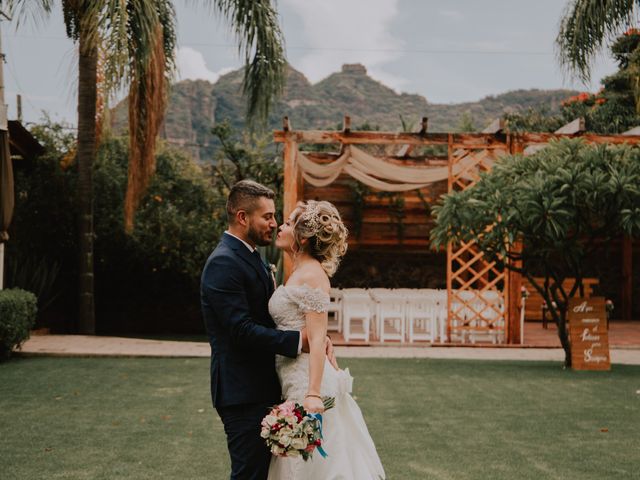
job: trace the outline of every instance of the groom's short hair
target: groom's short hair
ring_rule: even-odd
[[[275,199],[275,194],[273,190],[261,184],[251,180],[241,180],[232,186],[228,196],[226,207],[229,224],[235,223],[235,216],[240,209],[250,214],[256,206],[257,200],[262,197],[269,199]]]

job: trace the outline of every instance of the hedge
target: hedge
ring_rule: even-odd
[[[37,298],[33,293],[18,289],[8,289],[6,290],[0,290],[0,359],[5,359],[9,357],[13,349],[20,346],[23,342],[29,338],[30,330],[35,323],[37,310]]]

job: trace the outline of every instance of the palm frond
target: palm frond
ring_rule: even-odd
[[[0,3],[9,15],[15,21],[16,29],[23,23],[26,21],[32,21],[37,24],[42,20],[47,18],[51,12],[54,4],[54,0],[8,0]]]
[[[270,0],[191,0],[191,4],[198,4],[211,8],[224,16],[229,22],[232,31],[235,35],[240,56],[244,59],[245,66],[243,86],[243,92],[247,101],[247,115],[249,120],[266,120],[273,101],[283,92],[286,74],[286,62],[284,40],[278,21],[277,12]]]
[[[125,198],[125,229],[130,232],[133,227],[134,214],[155,170],[155,151],[156,139],[163,121],[167,103],[169,86],[175,67],[175,14],[171,1],[148,2],[151,9],[140,9],[130,12],[127,29],[130,35],[128,44],[130,63],[125,69],[130,84],[129,97],[129,167],[127,191]]]
[[[575,0],[567,8],[561,21],[559,33],[556,39],[556,43],[560,64],[571,73],[576,75],[585,82],[589,81],[591,67],[595,56],[606,41],[612,39],[622,28],[631,24],[634,16],[634,6],[640,3],[640,0]]]

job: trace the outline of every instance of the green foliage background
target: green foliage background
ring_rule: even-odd
[[[213,177],[182,152],[161,146],[157,155],[157,172],[137,214],[135,229],[131,235],[125,235],[123,227],[123,202],[127,176],[127,140],[123,138],[106,138],[100,147],[95,165],[94,187],[96,303],[99,333],[124,331],[134,332],[171,330],[189,332],[201,330],[198,287],[201,268],[225,226],[224,198],[211,184]],[[73,134],[54,124],[48,123],[33,129],[33,133],[46,147],[46,154],[16,170],[16,207],[7,256],[10,272],[33,270],[24,288],[36,291],[33,284],[54,266],[60,270],[48,290],[39,293],[40,297],[54,297],[52,304],[38,319],[38,325],[65,332],[74,332],[77,263],[76,194],[77,169],[73,161]],[[16,275],[9,275],[8,285],[19,283]]]
[[[545,131],[550,132],[579,117],[584,117],[586,131],[602,134],[612,134],[621,133],[640,125],[640,96],[640,30],[632,29],[617,38],[611,46],[610,52],[619,68],[617,72],[600,80],[603,88],[596,94],[583,93],[563,100],[559,113],[552,111],[542,105],[537,105],[522,112],[513,112],[506,117],[510,131]]]

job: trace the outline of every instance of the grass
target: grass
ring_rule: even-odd
[[[638,460],[640,404],[640,367],[615,366],[610,373],[563,371],[558,364],[541,363],[446,361],[440,360],[343,359],[342,367],[349,367],[355,379],[354,394],[363,411],[389,479],[639,479]],[[0,365],[0,447],[3,479],[228,479],[229,465],[222,425],[209,403],[207,359],[177,359],[19,358]]]

